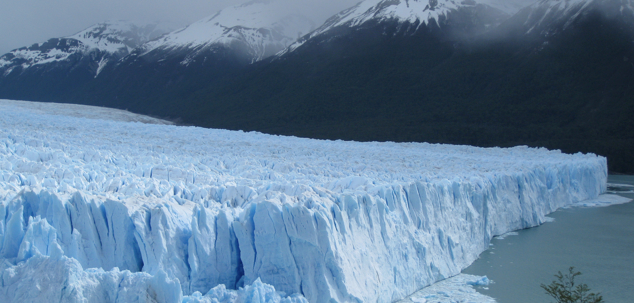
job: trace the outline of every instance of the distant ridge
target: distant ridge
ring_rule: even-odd
[[[90,27],[76,34],[67,37],[51,39],[43,43],[38,43],[28,47],[19,48],[1,56],[0,61],[0,71],[2,71],[2,77],[16,77],[11,73],[28,73],[32,70],[50,72],[58,68],[63,70],[86,69],[94,73],[93,76],[98,75],[102,68],[109,62],[113,62],[129,54],[132,50],[164,33],[154,24],[138,26],[126,21],[108,21]]]

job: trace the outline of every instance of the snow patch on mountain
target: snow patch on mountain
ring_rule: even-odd
[[[61,40],[56,40],[48,42],[54,42],[53,48],[43,49],[39,49],[45,45],[45,43],[36,44],[28,48],[20,48],[2,56],[0,60],[0,68],[6,67],[12,65],[19,65],[24,69],[34,66],[47,64],[59,61],[67,60],[69,56],[76,53],[83,52],[87,50],[84,46],[79,43],[67,43],[67,41]],[[5,71],[5,74],[8,74],[12,71]],[[62,47],[65,49],[62,50],[56,47]]]
[[[146,42],[156,38],[163,34],[163,30],[158,29],[156,24],[151,24],[143,26],[139,26],[127,21],[111,21],[98,24],[76,34],[65,38],[78,40],[88,49],[96,49],[110,53],[122,52],[126,53]]]
[[[11,61],[6,59],[8,59],[8,58],[4,56],[0,57],[0,68],[2,68],[6,66],[7,65],[11,64]]]

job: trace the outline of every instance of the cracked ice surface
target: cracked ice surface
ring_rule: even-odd
[[[200,128],[83,118],[78,112],[70,116],[61,111],[32,110],[0,100],[0,294],[0,302],[37,302],[42,300],[67,302],[303,302],[392,302],[406,297],[429,284],[456,275],[478,257],[494,236],[543,223],[548,213],[566,205],[593,198],[606,191],[607,167],[604,157],[521,147],[506,149],[412,143],[368,143],[315,140]]]

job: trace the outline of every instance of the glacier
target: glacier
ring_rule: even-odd
[[[407,297],[424,287],[457,275],[487,249],[492,237],[547,222],[546,215],[562,207],[599,197],[607,188],[607,159],[593,154],[566,154],[541,148],[486,148],[420,143],[328,141],[171,125],[150,120],[113,119],[114,113],[102,120],[87,107],[68,109],[62,104],[43,107],[35,103],[0,100],[0,302],[279,302],[393,302]]]

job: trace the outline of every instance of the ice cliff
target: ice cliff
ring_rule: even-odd
[[[477,258],[494,236],[544,223],[546,214],[571,203],[594,198],[606,190],[607,170],[606,159],[590,154],[569,155],[556,151],[523,147],[507,148],[485,148],[417,143],[367,143],[315,140],[231,131],[82,118],[78,115],[55,115],[0,100],[0,302],[307,302],[390,302],[401,299],[430,284],[455,275]]]

